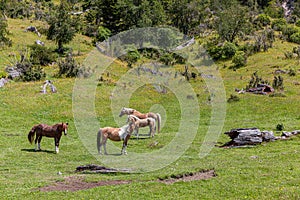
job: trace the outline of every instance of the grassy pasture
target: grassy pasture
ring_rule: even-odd
[[[200,110],[200,120],[197,135],[186,152],[179,159],[162,169],[147,173],[119,174],[78,174],[74,172],[78,165],[92,164],[102,164],[92,156],[83,145],[74,123],[72,107],[72,95],[75,79],[53,79],[58,90],[56,94],[39,94],[43,82],[31,82],[27,83],[13,82],[8,83],[5,87],[0,89],[0,145],[1,149],[0,158],[0,192],[3,199],[104,199],[120,199],[125,197],[129,199],[278,199],[300,199],[299,187],[300,175],[299,164],[300,160],[299,151],[299,135],[288,140],[267,143],[251,148],[234,148],[226,149],[215,147],[207,156],[202,159],[198,156],[201,145],[209,124],[211,107],[207,100],[209,95],[205,89],[205,83],[199,79],[190,82],[198,98]],[[277,123],[283,123],[286,131],[299,129],[300,119],[300,108],[299,103],[300,97],[299,86],[294,83],[299,81],[299,61],[284,59],[284,52],[292,50],[293,44],[276,41],[273,48],[267,52],[254,55],[249,58],[247,67],[234,71],[222,67],[224,63],[218,63],[225,87],[227,98],[234,93],[234,89],[245,87],[252,73],[256,71],[265,79],[272,81],[274,70],[278,68],[283,69],[295,68],[298,72],[296,76],[292,77],[283,73],[286,97],[273,97],[248,94],[239,95],[240,101],[232,103],[227,103],[226,117],[223,132],[240,127],[257,127],[263,130],[275,130]],[[130,105],[142,111],[148,111],[153,104],[161,104],[166,111],[168,119],[160,134],[153,138],[137,140],[133,139],[129,141],[128,152],[148,152],[155,151],[170,142],[176,133],[180,119],[178,112],[179,103],[174,94],[170,93],[164,95],[158,94],[151,86],[145,85],[146,90],[137,90],[130,99]],[[27,139],[27,134],[33,125],[40,122],[52,124],[66,120],[70,123],[68,136],[62,136],[59,154],[54,154],[54,144],[53,139],[43,138],[41,148],[45,151],[33,152],[34,145],[30,145]],[[94,182],[102,180],[133,180],[131,184],[105,186],[73,192],[63,191],[42,192],[37,189],[61,180],[69,176],[82,176],[86,182]],[[111,114],[110,93],[115,88],[114,84],[103,84],[96,89],[95,108],[99,121],[103,126],[116,125]],[[169,185],[155,181],[155,180],[189,172],[195,172],[204,169],[215,169],[217,176],[207,180],[187,182],[179,182]],[[30,25],[29,21],[10,20],[9,24],[14,44],[18,44],[16,35],[22,35],[26,44],[30,44],[37,37],[32,33],[25,33],[23,29]],[[89,38],[77,37],[69,46],[76,51],[80,50],[84,55],[77,60],[82,60],[91,47],[83,41],[90,41]],[[107,70],[111,75],[113,81],[117,81],[128,69],[119,62],[114,62]],[[8,59],[7,54],[12,51],[17,51],[17,46],[1,51],[0,64],[2,70]],[[222,134],[218,140],[218,144],[223,144],[230,139]],[[54,46],[54,42],[46,41],[50,46]],[[48,67],[49,73],[56,70]],[[158,142],[158,146],[152,147],[154,142]],[[96,147],[96,141],[91,145]]]

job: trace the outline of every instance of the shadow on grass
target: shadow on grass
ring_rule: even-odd
[[[47,153],[56,154],[56,152],[55,151],[43,150],[28,149],[21,149],[21,151],[32,152],[38,152],[36,153],[40,152]]]

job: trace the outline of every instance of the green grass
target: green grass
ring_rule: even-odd
[[[192,87],[199,96],[200,120],[197,135],[187,150],[180,158],[164,168],[146,173],[120,174],[78,174],[74,172],[77,166],[88,164],[102,164],[99,160],[92,156],[84,146],[74,123],[72,107],[72,100],[74,79],[53,79],[59,93],[40,94],[42,81],[25,83],[11,81],[4,88],[0,88],[0,149],[0,191],[2,199],[105,199],[155,199],[300,199],[299,185],[299,164],[300,160],[299,151],[300,136],[295,136],[289,140],[266,143],[250,148],[233,148],[227,149],[214,147],[210,153],[201,160],[198,155],[210,121],[211,107],[207,100],[209,95],[205,88],[205,83],[199,79],[191,82]],[[248,94],[239,94],[240,101],[227,104],[226,117],[222,133],[234,128],[247,127],[257,127],[263,130],[275,130],[278,123],[283,123],[286,130],[292,130],[299,129],[300,115],[300,98],[299,87],[293,83],[299,80],[299,66],[296,60],[284,60],[284,51],[291,50],[294,45],[286,42],[276,41],[273,48],[267,52],[254,55],[249,58],[247,66],[236,71],[220,67],[220,71],[224,82],[227,98],[234,93],[234,89],[245,87],[252,73],[256,71],[265,79],[273,80],[274,65],[282,69],[288,69],[291,65],[297,69],[298,75],[291,77],[286,74],[282,75],[284,79],[286,97],[273,97]],[[167,145],[174,137],[177,131],[180,118],[179,102],[174,94],[170,93],[164,95],[156,93],[151,85],[146,85],[144,90],[140,89],[135,91],[130,100],[129,105],[143,111],[148,111],[154,103],[162,105],[167,114],[167,120],[161,132],[153,138],[137,140],[133,139],[129,141],[128,153],[137,152],[155,152]],[[116,62],[107,68],[113,83],[96,87],[95,104],[96,116],[102,126],[115,126],[116,123],[111,113],[111,106],[110,95],[120,77],[128,71],[127,67]],[[54,154],[54,139],[43,138],[41,145],[43,152],[33,152],[34,146],[28,142],[27,135],[32,126],[37,123],[45,123],[52,124],[66,120],[70,123],[68,136],[62,136],[59,154]],[[65,177],[78,175],[83,176],[85,180],[91,182],[105,180],[133,180],[131,184],[100,187],[73,192],[66,191],[40,192],[38,188],[60,181]],[[189,182],[178,182],[171,185],[155,182],[158,178],[198,171],[203,169],[215,169],[217,176],[211,179]],[[22,34],[28,42],[36,37],[31,33],[23,33],[23,28],[31,23],[27,21],[10,20],[12,36],[15,44],[19,43],[15,35]],[[84,42],[91,39],[77,36],[75,41],[69,44],[73,49],[83,51],[82,60],[91,47]],[[217,142],[222,145],[230,140],[226,135],[221,134]],[[9,57],[0,57],[0,69]],[[1,55],[14,50],[17,46],[1,51]],[[159,142],[155,148],[150,145],[155,142]],[[121,142],[114,145],[121,147]],[[47,41],[51,46],[56,44]],[[96,146],[96,141],[90,146]],[[56,175],[60,171],[63,175]]]

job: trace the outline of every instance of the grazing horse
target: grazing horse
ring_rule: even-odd
[[[139,118],[140,119],[144,119],[149,117],[155,119],[156,122],[157,120],[157,128],[158,134],[160,130],[161,118],[161,117],[159,113],[155,113],[151,112],[145,114],[141,113],[140,112],[136,110],[131,108],[127,108],[123,107],[120,112],[119,117],[121,117],[126,114],[127,115],[133,115]]]
[[[64,132],[64,135],[67,135],[68,123],[59,123],[52,126],[50,126],[46,124],[40,124],[33,126],[28,135],[28,139],[31,144],[33,144],[32,143],[36,134],[35,141],[35,145],[37,145],[35,149],[37,151],[41,150],[40,146],[40,142],[41,142],[43,136],[47,137],[51,137],[54,138],[55,144],[55,149],[56,153],[59,153],[59,145],[60,139],[62,135],[62,132]]]
[[[103,146],[105,155],[107,155],[106,146],[107,139],[109,139],[113,141],[122,141],[123,139],[123,144],[121,152],[121,154],[127,154],[126,149],[128,141],[131,135],[131,134],[135,128],[135,124],[134,122],[130,122],[130,123],[119,128],[108,127],[100,128],[97,135],[97,145],[98,153],[101,154],[102,154],[101,150],[102,144]]]
[[[139,129],[140,127],[144,127],[149,126],[150,130],[149,131],[149,136],[154,137],[155,132],[156,130],[155,119],[149,117],[144,119],[140,119],[137,117],[133,115],[128,115],[127,123],[130,122],[134,122],[135,124],[135,132],[137,136],[138,139],[139,135]]]

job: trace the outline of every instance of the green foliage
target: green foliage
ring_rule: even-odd
[[[239,35],[246,33],[250,33],[251,31],[251,25],[249,22],[248,13],[246,9],[247,8],[242,7],[238,4],[237,3],[233,3],[226,9],[221,9],[216,13],[217,17],[217,19],[214,26],[217,32],[221,38],[222,39],[229,42],[233,42]]]
[[[279,90],[284,90],[283,77],[279,75],[280,76],[274,76],[273,82],[272,85],[273,88]]]
[[[206,43],[206,47],[207,51],[211,57],[215,60],[219,60],[222,59],[224,60],[232,58],[235,54],[237,50],[237,49],[236,45],[230,42],[226,42],[221,45],[219,44],[215,44],[214,40],[213,42]]]
[[[229,103],[240,101],[240,99],[237,95],[231,94],[229,98],[227,100],[228,104]]]
[[[291,36],[299,31],[298,28],[292,25],[288,25],[286,26],[282,29],[282,33],[285,38],[287,41],[291,41]]]
[[[254,21],[255,25],[259,27],[260,28],[264,27],[268,25],[270,25],[271,21],[269,16],[265,14],[259,14],[255,20]]]
[[[268,7],[265,8],[264,11],[266,14],[273,18],[280,18],[284,17],[284,10],[282,6],[278,6],[277,3],[278,2],[272,1],[271,2],[268,6]]]
[[[235,54],[237,50],[237,48],[235,44],[229,42],[225,42],[222,47],[222,59],[228,59],[232,58]]]
[[[295,32],[297,33],[292,34],[290,37],[289,41],[299,44],[300,44],[300,32]]]
[[[49,25],[49,27],[47,35],[47,39],[54,40],[58,45],[58,51],[59,53],[63,53],[63,45],[68,43],[72,40],[75,35],[76,31],[75,29],[76,21],[72,20],[72,19],[68,12],[69,10],[69,6],[65,0],[62,0],[60,6],[59,6],[57,11],[55,11],[55,12],[48,21]]]
[[[280,123],[276,125],[276,130],[279,131],[283,131],[284,130],[284,126],[283,123]]]
[[[65,59],[60,59],[58,63],[59,71],[57,75],[59,77],[65,76],[68,77],[77,77],[78,73],[79,74],[81,66],[77,63],[73,57],[72,53],[68,53]]]
[[[135,49],[136,50],[131,50],[127,52],[128,53],[120,57],[120,59],[126,62],[127,62],[128,67],[132,67],[133,64],[137,62],[140,57],[140,55],[139,51]]]
[[[296,76],[297,72],[294,68],[290,68],[288,72],[288,75],[291,76]]]
[[[98,42],[100,41],[101,42],[105,40],[111,36],[111,31],[109,29],[102,26],[99,26],[97,31],[96,40]]]
[[[30,46],[29,46],[31,50],[30,55],[30,61],[35,65],[40,65],[45,66],[55,61],[56,60],[56,56],[55,55],[51,49],[40,45],[35,44]]]
[[[242,51],[237,51],[233,57],[232,60],[233,65],[232,67],[233,69],[237,69],[246,65],[247,62],[247,58],[244,52]]]
[[[3,78],[7,78],[8,76],[8,74],[6,72],[2,71],[0,71],[0,79]]]
[[[22,67],[24,70],[20,77],[20,80],[25,81],[36,81],[44,79],[46,75],[41,67],[37,66],[34,66],[29,63],[19,63],[23,66]]]
[[[12,43],[11,39],[8,38],[9,31],[7,29],[7,22],[4,18],[0,12],[0,48],[6,45],[11,47]]]
[[[272,29],[274,29],[276,31],[282,31],[287,25],[286,19],[282,18],[277,18],[279,19],[274,19],[271,24]]]

